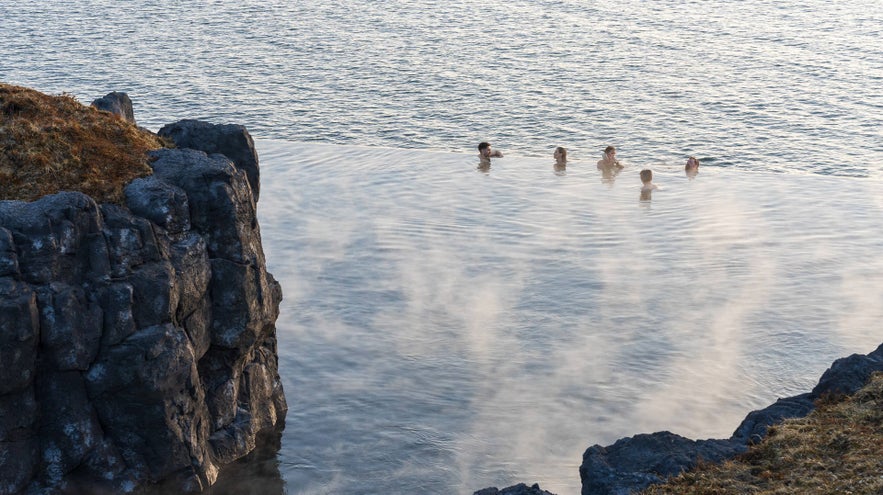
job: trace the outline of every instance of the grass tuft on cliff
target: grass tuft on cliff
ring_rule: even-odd
[[[81,191],[99,202],[120,203],[124,201],[123,189],[131,180],[153,174],[148,162],[147,151],[164,147],[164,142],[157,136],[115,115],[82,105],[69,95],[50,96],[27,88],[0,83],[0,200],[16,200],[33,201],[45,195],[65,191]]]
[[[876,373],[865,387],[851,397],[839,400],[829,399],[818,402],[816,409],[804,418],[787,420],[780,425],[770,428],[767,438],[744,454],[721,465],[705,464],[691,471],[670,479],[667,483],[650,487],[641,493],[645,495],[678,494],[764,494],[856,494],[883,495],[883,373]]]

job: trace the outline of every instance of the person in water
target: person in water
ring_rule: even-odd
[[[553,155],[555,160],[554,171],[559,172],[566,170],[567,156],[567,150],[561,146],[555,148]]]
[[[555,148],[553,155],[556,161],[556,165],[566,165],[567,157],[567,150],[561,146]]]
[[[604,151],[602,159],[597,162],[597,168],[603,170],[622,169],[623,165],[616,159],[616,148],[612,146],[607,146]]]
[[[640,177],[642,182],[641,195],[641,200],[650,200],[652,191],[657,190],[659,187],[652,182],[653,175],[651,169],[645,169],[640,171]]]
[[[692,177],[698,174],[699,162],[694,156],[690,156],[687,161],[685,167],[685,171],[688,177]]]
[[[480,161],[479,166],[485,168],[490,167],[490,158],[493,157],[501,158],[504,155],[498,150],[492,150],[491,145],[487,142],[482,142],[478,144],[479,157]]]

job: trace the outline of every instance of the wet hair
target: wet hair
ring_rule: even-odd
[[[640,177],[643,183],[644,182],[648,182],[652,181],[652,171],[649,169],[642,169],[640,173]]]
[[[567,156],[567,150],[563,147],[558,146],[560,147],[556,147],[555,152],[559,154],[560,154],[561,158],[565,160],[566,160]]]
[[[485,149],[490,147],[490,144],[487,142],[482,142],[478,144],[478,148],[479,152]]]
[[[697,159],[693,156],[689,156],[685,168],[691,168],[691,162],[692,160],[693,167],[698,168],[700,164],[698,159]]]
[[[613,146],[607,146],[604,151],[605,154],[609,154],[611,151],[615,151],[617,149]]]

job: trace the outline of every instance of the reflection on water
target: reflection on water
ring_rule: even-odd
[[[568,161],[566,181],[548,171],[548,158],[507,157],[495,162],[492,175],[475,174],[475,155],[258,141],[263,170],[260,219],[269,268],[283,286],[285,294],[278,323],[280,366],[290,407],[276,463],[265,458],[269,491],[279,491],[279,473],[288,493],[469,493],[480,488],[530,482],[559,494],[579,493],[578,468],[584,448],[638,432],[669,430],[694,438],[727,437],[747,413],[781,397],[808,390],[834,358],[879,346],[880,301],[883,296],[883,217],[875,180],[729,171],[703,164],[703,174],[688,181],[681,163],[653,165],[654,178],[666,188],[647,209],[635,202],[642,186],[632,166],[626,179],[601,185],[595,162]]]
[[[279,469],[278,453],[281,446],[281,430],[261,433],[256,439],[255,449],[247,456],[226,466],[221,470],[216,484],[204,492],[208,495],[281,495],[286,493],[285,483],[282,479]],[[288,493],[298,493],[297,487],[289,487]]]
[[[598,169],[601,178],[601,182],[610,186],[612,186],[615,181],[616,177],[623,171],[624,167],[622,166],[605,166],[599,163],[596,168]]]

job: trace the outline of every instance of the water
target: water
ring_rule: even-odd
[[[507,152],[530,157],[549,156],[556,145],[568,147],[573,158],[594,159],[608,143],[620,147],[621,158],[640,164],[683,160],[692,154],[715,166],[865,176],[883,171],[883,3],[876,0],[842,2],[808,1],[795,4],[755,0],[740,2],[517,0],[458,0],[441,2],[217,0],[194,5],[171,0],[146,0],[129,9],[107,0],[67,2],[0,2],[1,80],[53,93],[68,92],[88,103],[112,90],[127,91],[134,98],[138,121],[152,130],[183,117],[245,124],[257,137],[428,150],[465,151],[486,139]]]
[[[473,155],[260,141],[265,185],[259,210],[270,268],[286,289],[279,323],[281,364],[292,406],[279,455],[281,475],[294,493],[467,493],[486,486],[535,481],[556,494],[579,493],[578,468],[584,448],[640,432],[669,430],[694,438],[727,438],[747,413],[783,397],[809,391],[833,359],[856,352],[868,353],[879,344],[883,282],[881,186],[878,180],[705,169],[692,182],[679,167],[658,167],[654,176],[661,189],[642,203],[637,169],[627,169],[613,182],[604,182],[592,163],[572,162],[564,175],[554,174],[551,159],[499,158],[487,174],[477,171]]]
[[[226,471],[217,493],[468,493],[487,486],[529,482],[561,495],[579,492],[578,468],[584,448],[638,432],[669,430],[694,438],[727,437],[748,411],[810,388],[834,358],[873,350],[881,341],[883,162],[883,4],[877,1],[829,2],[614,2],[534,1],[370,2],[142,1],[132,10],[104,0],[26,3],[0,0],[0,80],[90,101],[112,90],[130,92],[140,124],[154,130],[181,117],[243,124],[257,137],[263,172],[259,212],[269,267],[286,293],[278,323],[280,366],[291,408],[281,439],[272,439],[250,463]],[[606,144],[615,144],[628,168],[613,182],[602,182],[593,164]],[[475,145],[485,139],[506,154],[486,175],[475,170]],[[637,170],[652,167],[662,189],[648,202],[639,202]],[[556,145],[566,146],[572,159],[565,176],[552,173],[551,154]],[[703,160],[697,180],[687,180],[681,166],[690,153]]]

